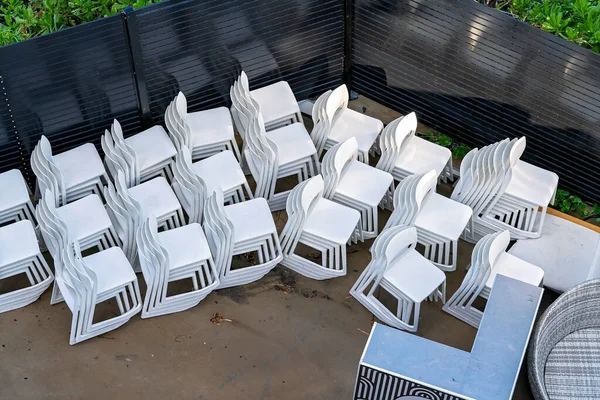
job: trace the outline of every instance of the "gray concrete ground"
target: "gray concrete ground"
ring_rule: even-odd
[[[71,314],[65,304],[49,306],[50,292],[46,292],[39,301],[27,307],[0,315],[0,399],[107,399],[349,399],[352,395],[358,363],[374,318],[349,295],[348,291],[370,260],[368,249],[372,240],[348,248],[348,276],[324,282],[307,279],[279,266],[259,282],[241,287],[214,292],[198,306],[185,312],[144,320],[137,316],[117,330],[74,346],[68,344]],[[441,311],[442,303],[425,303],[422,311],[417,335],[468,351],[472,345],[477,330]],[[448,295],[455,291],[463,279],[473,245],[460,242],[458,270],[447,274]],[[350,102],[352,107],[378,117],[386,123],[396,117],[395,113],[365,99]],[[531,399],[524,366],[515,391],[515,399]],[[0,294],[13,289],[19,282],[11,281],[0,285]],[[285,212],[273,213],[278,226],[283,228],[286,218]],[[541,305],[544,309],[557,296],[547,292]],[[210,320],[218,312],[225,320],[218,325]],[[102,313],[114,312],[115,304],[105,304]],[[380,216],[382,226],[390,213],[381,210]],[[438,191],[448,194],[452,188],[445,184]]]

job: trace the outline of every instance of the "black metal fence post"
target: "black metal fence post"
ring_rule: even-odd
[[[352,51],[353,29],[353,6],[354,0],[344,0],[344,41],[343,80],[350,92],[352,89],[351,85],[352,71]]]
[[[130,55],[133,68],[135,86],[142,123],[143,128],[148,128],[152,126],[153,122],[151,114],[150,105],[143,65],[143,61],[142,52],[139,39],[138,27],[133,7],[129,6],[123,10],[122,14],[126,33],[130,49]]]

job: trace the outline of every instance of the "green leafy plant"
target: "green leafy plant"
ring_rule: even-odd
[[[452,148],[453,158],[456,159],[460,159],[464,158],[466,154],[470,152],[472,150],[470,146],[461,143],[456,145]]]
[[[453,140],[450,136],[432,131],[427,131],[426,135],[422,135],[426,139],[441,146],[448,148],[452,150],[453,158],[458,159],[463,158],[471,149],[471,147],[463,143],[458,143]]]
[[[91,21],[121,12],[126,7],[130,5],[136,8],[159,2],[161,0],[0,0],[0,45],[5,45],[52,32],[68,27]]]
[[[487,0],[482,2],[512,14],[522,20],[540,28],[553,33],[563,38],[600,53],[600,2],[596,0],[517,0],[491,1]]]
[[[569,213],[576,212],[579,217],[583,218],[589,216],[589,212],[586,204],[582,199],[577,196],[570,194],[567,190],[558,189],[556,195],[554,208],[555,208],[565,213]]]

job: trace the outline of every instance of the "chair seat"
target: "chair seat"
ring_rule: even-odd
[[[160,164],[176,155],[176,150],[168,135],[162,126],[157,125],[125,139],[126,143],[132,147],[136,154],[136,162],[140,172],[147,170]]]
[[[549,354],[545,364],[544,379],[544,385],[550,399],[600,399],[600,327],[581,329],[569,334],[556,344]]]
[[[272,121],[276,121],[299,114],[299,107],[292,90],[288,83],[284,81],[279,82],[251,91],[250,93],[253,99],[259,104],[262,115],[266,124]]]
[[[165,231],[158,233],[158,239],[169,255],[170,266],[170,270],[172,270],[205,260],[211,258],[211,253],[203,230],[200,224],[196,223],[192,223],[178,228]]]
[[[108,249],[83,258],[83,261],[88,268],[94,271],[97,277],[98,281],[97,293],[100,294],[122,287],[137,279],[135,274],[130,264],[122,250],[118,247],[112,247]]]
[[[423,229],[443,237],[454,240],[458,239],[464,230],[472,215],[472,209],[468,206],[433,192],[429,196],[422,204],[415,222],[417,228]]]
[[[393,182],[393,178],[390,174],[353,159],[345,168],[337,187],[336,192],[340,194],[369,205],[375,207],[379,204]]]
[[[344,142],[351,137],[355,137],[357,141],[359,151],[364,152],[368,152],[377,138],[383,127],[383,123],[379,120],[347,108],[346,108],[338,114],[327,138],[339,143]]]
[[[310,211],[310,213],[304,225],[303,231],[341,245],[346,243],[354,232],[360,219],[360,213],[355,210],[324,198],[320,198]]]
[[[401,151],[395,163],[395,167],[408,171],[412,174],[418,174],[425,173],[433,169],[436,171],[436,175],[440,175],[450,159],[452,155],[451,150],[416,136],[412,136],[407,142]]]
[[[206,185],[207,193],[211,193],[219,186],[224,193],[246,183],[246,178],[237,160],[232,151],[223,151],[205,159],[193,163],[192,168],[197,175],[203,179]]]
[[[496,275],[500,274],[535,286],[539,286],[543,279],[544,273],[543,269],[518,258],[509,253],[503,253],[496,262],[486,283],[486,287],[490,289],[492,288]]]
[[[552,201],[558,182],[558,175],[554,173],[525,162],[519,160],[516,164],[510,181],[506,189],[505,193],[539,206],[546,206]]]
[[[234,133],[233,124],[229,110],[225,106],[187,114],[187,120],[190,126],[191,134],[191,143],[193,148],[231,140],[234,138]]]
[[[4,266],[36,256],[40,251],[34,229],[32,223],[28,220],[23,220],[12,224],[0,227],[0,266]]]
[[[29,192],[23,176],[20,170],[14,169],[0,174],[0,188],[4,188],[0,192],[0,212],[6,211],[24,204],[30,201]]]
[[[60,219],[64,221],[67,226],[71,239],[75,239],[79,240],[84,239],[108,229],[112,226],[111,221],[99,196],[92,194],[59,208],[56,211]]]
[[[277,232],[269,204],[263,197],[230,205],[225,207],[225,214],[228,220],[233,224],[234,232],[234,243],[239,243],[259,236],[271,234]]]
[[[445,274],[417,251],[413,249],[408,249],[401,257],[394,261],[390,265],[383,275],[383,279],[392,286],[396,288],[413,301],[419,303],[424,300],[445,281]]]
[[[302,123],[294,123],[289,125],[267,132],[267,136],[276,144],[278,153],[279,165],[281,167],[304,158],[310,157],[316,153],[316,149],[306,129]]]
[[[167,181],[164,177],[157,177],[129,189],[129,194],[142,205],[146,212],[152,214],[159,219],[177,210],[181,207],[177,198]]]
[[[90,143],[86,144],[53,156],[53,160],[62,174],[63,179],[63,183],[67,189],[105,175],[105,169],[102,161],[94,145]]]

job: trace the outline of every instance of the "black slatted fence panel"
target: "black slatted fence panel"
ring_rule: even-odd
[[[110,127],[113,118],[117,118],[127,133],[140,130],[141,122],[134,82],[128,42],[122,16],[114,16],[20,43],[0,48],[0,74],[3,78],[6,94],[12,110],[11,115],[24,161],[21,168],[31,182],[32,175],[29,166],[29,154],[43,133],[48,137],[56,154],[91,141],[99,147],[100,138],[106,128]],[[0,132],[9,121],[2,113]]]
[[[22,168],[23,162],[20,144],[16,134],[16,130],[11,111],[11,107],[4,85],[4,81],[2,76],[0,76],[0,173],[16,168]]]
[[[416,111],[421,121],[472,145],[481,146],[505,137],[526,136],[528,145],[523,159],[558,173],[561,179],[559,185],[596,201],[600,200],[600,55],[470,0],[354,0],[354,21],[352,85],[354,90],[401,112]]]
[[[343,16],[343,2],[339,0],[228,0],[208,0],[204,1],[173,1],[159,4],[134,11],[143,61],[143,69],[153,121],[162,121],[165,108],[180,89],[187,96],[189,108],[196,110],[229,104],[229,86],[242,68],[248,74],[252,88],[258,87],[284,79],[289,82],[299,100],[322,92],[341,83],[344,45]]]

